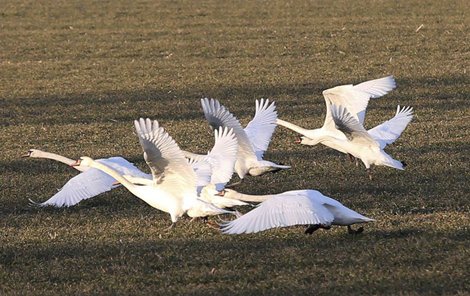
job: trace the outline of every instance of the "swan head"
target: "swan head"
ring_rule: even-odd
[[[71,166],[81,166],[90,167],[92,164],[94,160],[92,158],[84,156],[80,157],[75,163],[71,164]]]
[[[40,158],[43,154],[41,150],[35,149],[29,149],[27,153],[21,156],[23,157]]]
[[[222,197],[233,198],[239,194],[237,191],[231,189],[225,188],[221,190],[215,195],[217,195]]]
[[[215,184],[209,184],[205,186],[204,186],[201,191],[201,195],[209,196],[213,196],[218,194],[219,193],[216,189],[216,188]]]
[[[203,187],[203,188],[201,191],[201,195],[206,196],[210,198],[214,196],[219,196],[223,197],[225,193],[225,189],[219,190],[217,188],[216,184],[212,184],[212,183]]]

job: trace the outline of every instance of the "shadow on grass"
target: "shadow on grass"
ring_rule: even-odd
[[[230,236],[206,233],[205,227],[181,221],[179,227],[169,233],[161,232],[163,238],[148,233],[136,235],[129,229],[119,228],[118,233],[107,233],[103,238],[101,232],[93,232],[78,236],[51,238],[45,237],[33,243],[21,244],[1,244],[0,264],[10,271],[20,282],[25,279],[62,285],[74,285],[76,280],[88,281],[97,273],[107,274],[99,285],[113,285],[112,278],[124,279],[138,275],[139,279],[154,289],[161,286],[161,281],[171,281],[172,289],[183,292],[186,285],[197,285],[201,288],[214,288],[211,284],[220,283],[214,289],[222,283],[243,281],[246,285],[238,286],[239,291],[251,291],[250,283],[256,284],[256,290],[263,289],[263,282],[268,282],[284,290],[301,292],[310,289],[326,291],[365,291],[369,289],[378,292],[385,292],[389,289],[411,289],[415,286],[410,278],[427,284],[429,273],[422,274],[421,270],[447,259],[446,250],[436,249],[442,240],[446,240],[446,249],[451,249],[468,239],[468,231],[459,232],[429,231],[411,227],[395,230],[367,230],[359,236],[348,235],[344,227],[337,231],[320,231],[311,236],[303,235],[304,227],[293,227],[289,229],[272,230],[257,234]],[[357,266],[368,268],[376,275],[372,278],[364,279],[356,274]],[[188,235],[188,227],[197,228],[195,233]],[[426,291],[436,290],[431,285]],[[390,273],[395,277],[393,282],[389,277]],[[181,269],[185,271],[183,277],[180,273]],[[319,287],[315,282],[323,282]]]
[[[254,115],[254,98],[271,98],[277,101],[280,110],[288,109],[290,113],[299,116],[322,116],[324,109],[324,102],[321,98],[321,94],[324,89],[334,86],[333,82],[318,84],[313,82],[308,84],[276,85],[257,86],[253,85],[237,86],[205,90],[191,89],[168,90],[150,89],[135,91],[117,91],[102,93],[71,94],[63,97],[55,96],[32,98],[19,98],[0,101],[0,106],[3,111],[0,121],[0,126],[16,125],[21,123],[54,125],[58,124],[91,123],[116,121],[129,122],[139,117],[149,117],[161,120],[179,120],[202,119],[203,115],[200,105],[200,98],[205,97],[217,98],[239,118],[250,117]],[[398,87],[411,88],[416,85],[437,88],[455,86],[456,81],[460,83],[467,79],[462,76],[451,76],[447,77],[414,79],[398,79]],[[460,100],[466,100],[469,94],[463,91],[445,95],[445,104],[439,107],[447,110],[463,108]],[[375,108],[390,110],[390,105],[386,104]],[[306,98],[311,95],[319,99],[313,100]],[[453,101],[446,100],[452,96]]]

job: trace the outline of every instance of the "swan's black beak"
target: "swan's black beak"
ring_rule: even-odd
[[[302,138],[297,138],[295,141],[295,143],[300,144],[302,140],[300,139]]]
[[[32,156],[31,155],[31,151],[26,152],[28,153],[22,155],[21,157],[24,158]]]
[[[77,161],[69,165],[72,167],[76,166],[80,166],[81,161],[79,158]]]
[[[215,194],[217,196],[221,196],[222,198],[225,194],[225,190],[222,190]]]

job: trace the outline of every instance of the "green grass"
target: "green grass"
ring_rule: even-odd
[[[115,294],[369,294],[469,294],[470,222],[468,194],[470,133],[469,73],[470,59],[468,1],[193,1],[66,1],[3,1],[0,10],[0,234],[0,295]],[[183,218],[172,232],[163,231],[170,223],[169,216],[152,208],[121,188],[66,209],[29,209],[28,198],[43,202],[76,173],[72,169],[51,161],[19,158],[30,148],[38,148],[76,158],[84,154],[95,158],[122,155],[145,169],[141,148],[133,131],[132,120],[141,117],[155,118],[187,150],[206,152],[213,139],[198,102],[204,96],[217,98],[245,123],[253,116],[255,99],[263,97],[276,100],[280,118],[305,126],[320,127],[325,111],[321,90],[341,84],[356,83],[392,74],[396,77],[398,88],[384,98],[370,101],[366,124],[368,128],[394,115],[396,104],[414,106],[415,118],[399,140],[386,149],[393,156],[410,164],[404,171],[376,167],[373,181],[369,181],[363,169],[350,164],[345,156],[326,148],[294,145],[295,133],[278,127],[266,158],[292,165],[292,170],[248,180],[238,190],[248,193],[275,193],[293,189],[315,188],[377,221],[366,226],[364,234],[352,238],[342,227],[305,236],[301,226],[242,236],[226,236],[206,226]]]

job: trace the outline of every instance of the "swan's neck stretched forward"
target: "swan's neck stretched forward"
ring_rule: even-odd
[[[296,125],[289,122],[284,121],[280,119],[277,119],[276,123],[279,125],[283,126],[296,132],[303,135],[308,136],[308,134],[309,130],[306,129]]]
[[[124,186],[130,191],[134,193],[136,185],[132,183],[118,172],[115,170],[107,166],[96,161],[92,161],[89,166],[99,170],[100,170],[114,178],[115,180]]]
[[[245,194],[232,190],[226,189],[226,191],[224,195],[224,197],[249,202],[262,202],[272,197],[274,195],[255,195]]]
[[[71,166],[76,163],[76,161],[71,159],[54,153],[42,151],[40,150],[35,150],[33,155],[30,157],[37,158],[43,158],[58,161],[65,164],[69,166]],[[89,169],[90,168],[80,165],[78,166],[74,166],[74,168],[81,172],[83,172]]]

